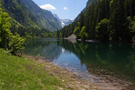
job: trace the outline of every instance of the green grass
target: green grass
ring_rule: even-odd
[[[35,61],[29,60],[25,58],[14,56],[10,54],[6,51],[2,49],[0,49],[0,90],[59,90],[58,87],[64,87],[61,81],[56,79],[56,77],[49,74],[43,69],[43,64],[40,64]]]

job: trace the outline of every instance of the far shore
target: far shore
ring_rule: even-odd
[[[67,38],[63,38],[70,41],[74,43],[77,41],[83,41],[81,39],[77,39],[76,37],[77,36],[73,34]],[[84,40],[87,42],[92,42],[96,43],[100,41],[98,40]]]
[[[81,39],[77,39],[76,35],[72,34],[72,35],[66,38],[62,38],[68,40],[74,43],[77,41],[84,41]],[[87,39],[89,40],[84,40],[85,42],[96,43],[100,42],[100,40],[92,39]],[[107,41],[110,42],[126,42],[135,43],[135,40],[134,39],[130,41]]]

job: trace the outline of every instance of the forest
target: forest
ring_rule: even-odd
[[[22,2],[23,1],[17,0],[0,0],[0,5],[1,3],[0,7],[4,13],[5,12],[9,14],[7,15],[11,18],[10,19],[9,21],[11,25],[10,27],[11,33],[16,34],[14,33],[18,33],[21,36],[28,38],[49,38],[47,37],[51,38],[56,37],[56,33],[50,31],[37,23],[37,19],[28,9]]]
[[[94,39],[102,41],[134,41],[135,39],[135,0],[93,0],[89,0],[87,4],[87,7],[80,13],[79,18],[76,18],[75,22],[61,29],[59,33],[61,33],[63,38],[66,37],[67,37],[74,33],[77,37],[79,39],[85,40],[90,39],[94,40]]]

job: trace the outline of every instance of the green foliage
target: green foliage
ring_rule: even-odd
[[[86,33],[88,34],[88,38],[86,39],[96,39],[106,41],[106,40],[119,41],[128,41],[130,42],[132,38],[135,34],[131,32],[131,29],[128,29],[131,28],[132,28],[133,31],[134,26],[131,25],[132,22],[135,15],[135,0],[92,0],[88,0],[87,6],[80,14],[75,21],[75,22],[68,26],[63,28],[61,31],[64,37],[67,37],[71,35],[72,33],[70,32],[73,32],[78,36],[78,34],[82,28],[84,26],[86,26]],[[127,20],[127,17],[131,16],[131,21]],[[77,38],[81,38],[82,37],[77,37]],[[78,24],[79,23],[81,24]],[[80,30],[79,29],[80,27]]]
[[[23,1],[23,3],[27,8],[35,17],[37,20],[38,21],[36,21],[39,26],[43,26],[42,27],[47,29],[51,31],[56,31],[56,30],[61,28],[61,25],[58,19],[54,17],[54,16],[50,11],[41,9],[38,5],[37,5],[31,0],[20,0],[22,3]]]
[[[28,59],[14,56],[11,55],[6,51],[2,49],[0,49],[0,90],[45,90],[43,89],[52,90],[59,90],[58,87],[62,87],[65,88],[64,83],[60,80],[56,78],[57,77],[51,75],[46,71],[43,69],[45,64],[47,63],[41,63],[34,61],[32,61]]]
[[[130,81],[133,81],[134,84],[135,80],[135,77],[133,77],[135,74],[135,55],[134,47],[135,45],[128,43],[101,43],[103,42],[97,43],[90,43],[78,42],[74,43],[74,44],[68,41],[65,40],[60,43],[57,43],[66,50],[71,52],[75,53],[80,60],[82,65],[85,64],[86,64],[87,68],[89,68],[88,71],[89,71],[96,74],[98,72],[94,70],[96,69],[99,70],[107,70],[107,72],[111,72],[110,74],[108,73],[108,75],[118,76],[116,77],[120,79],[126,78],[124,80]],[[95,67],[93,69],[92,71],[91,67],[92,68],[91,66]],[[113,71],[113,75],[112,73]],[[106,74],[105,72],[104,74]],[[119,76],[121,77],[118,77]]]
[[[88,36],[88,34],[86,32],[86,28],[87,27],[83,26],[80,32],[80,36],[82,40],[86,40]]]
[[[109,40],[109,20],[105,18],[106,19],[101,20],[100,24],[99,22],[98,25],[96,27],[96,31],[97,35],[96,38],[100,40],[107,41]]]
[[[19,34],[17,34],[13,35],[10,30],[10,25],[11,27],[10,21],[9,23],[10,18],[6,12],[3,12],[1,8],[0,9],[0,47],[5,48],[3,49],[11,50],[11,52],[14,52],[20,49],[23,49],[22,44],[23,46],[24,41],[25,40],[21,38]]]
[[[54,17],[51,17],[51,15],[54,16],[48,11],[42,10],[38,7],[39,10],[38,9],[37,11],[39,11],[39,12],[36,12],[36,11],[35,9],[37,9],[37,7],[34,7],[33,8],[35,8],[34,11],[33,10],[32,8],[32,10],[31,12],[31,10],[27,9],[32,7],[25,7],[27,6],[24,5],[30,4],[30,5],[34,3],[30,0],[27,0],[25,4],[23,2],[21,2],[26,0],[1,0],[1,4],[2,10],[8,13],[11,18],[10,23],[11,24],[10,27],[11,31],[13,34],[18,33],[22,38],[22,36],[28,38],[39,38],[44,37],[42,38],[49,37],[48,33],[52,33],[50,31],[44,28],[44,25],[47,29],[48,28],[53,31],[54,28],[56,29],[55,27],[59,27],[56,22],[55,20],[54,22]],[[38,13],[41,11],[42,11],[42,15],[41,16],[38,14],[36,13]],[[33,16],[33,13],[30,13],[33,11],[35,13]],[[35,17],[35,14],[37,15]],[[38,17],[38,21],[37,19]],[[52,26],[54,25],[54,27]]]
[[[59,37],[62,38],[62,33],[60,33]]]
[[[135,40],[135,17],[132,19],[129,15],[128,19],[129,25],[129,29],[131,34],[132,40]]]
[[[112,38],[114,39],[112,40],[130,40],[130,38],[129,33],[130,33],[128,29],[128,25],[126,16],[126,12],[124,7],[125,3],[124,5],[125,0],[124,1],[122,0],[114,0],[113,2],[112,9],[113,9],[112,13],[110,17],[110,27],[112,28],[110,28],[113,32]]]
[[[0,46],[3,48],[8,49],[8,45],[12,34],[11,33],[9,29],[11,25],[9,21],[10,19],[10,18],[7,13],[3,12],[1,8],[0,9]]]
[[[135,32],[135,22],[132,27],[133,31],[131,32]]]
[[[10,47],[10,48],[12,52],[16,52],[17,50],[24,49],[24,47],[22,46],[24,43],[25,39],[21,38],[19,34],[16,33],[14,36],[12,36],[9,47]]]
[[[73,33],[79,38],[80,36],[80,30],[79,26],[76,26]]]
[[[66,26],[59,31],[62,33],[62,38],[65,38],[71,35],[73,32],[75,28],[75,25],[79,23],[75,22],[74,22],[68,26]]]
[[[36,19],[28,10],[20,0],[1,0],[2,9],[6,11],[10,16],[11,17],[18,22],[23,25],[27,26],[33,24],[37,25],[36,24]]]

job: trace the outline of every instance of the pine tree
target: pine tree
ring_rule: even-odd
[[[130,11],[130,15],[132,18],[133,19],[135,15],[135,0],[132,0],[131,3]]]
[[[110,24],[113,34],[114,35],[112,35],[114,40],[116,40],[129,39],[124,37],[126,37],[128,32],[127,25],[127,21],[125,11],[125,6],[124,8],[125,5],[124,4],[125,0],[113,0],[112,6],[113,4],[112,8],[113,6],[112,10],[113,8],[112,13],[110,19]]]

